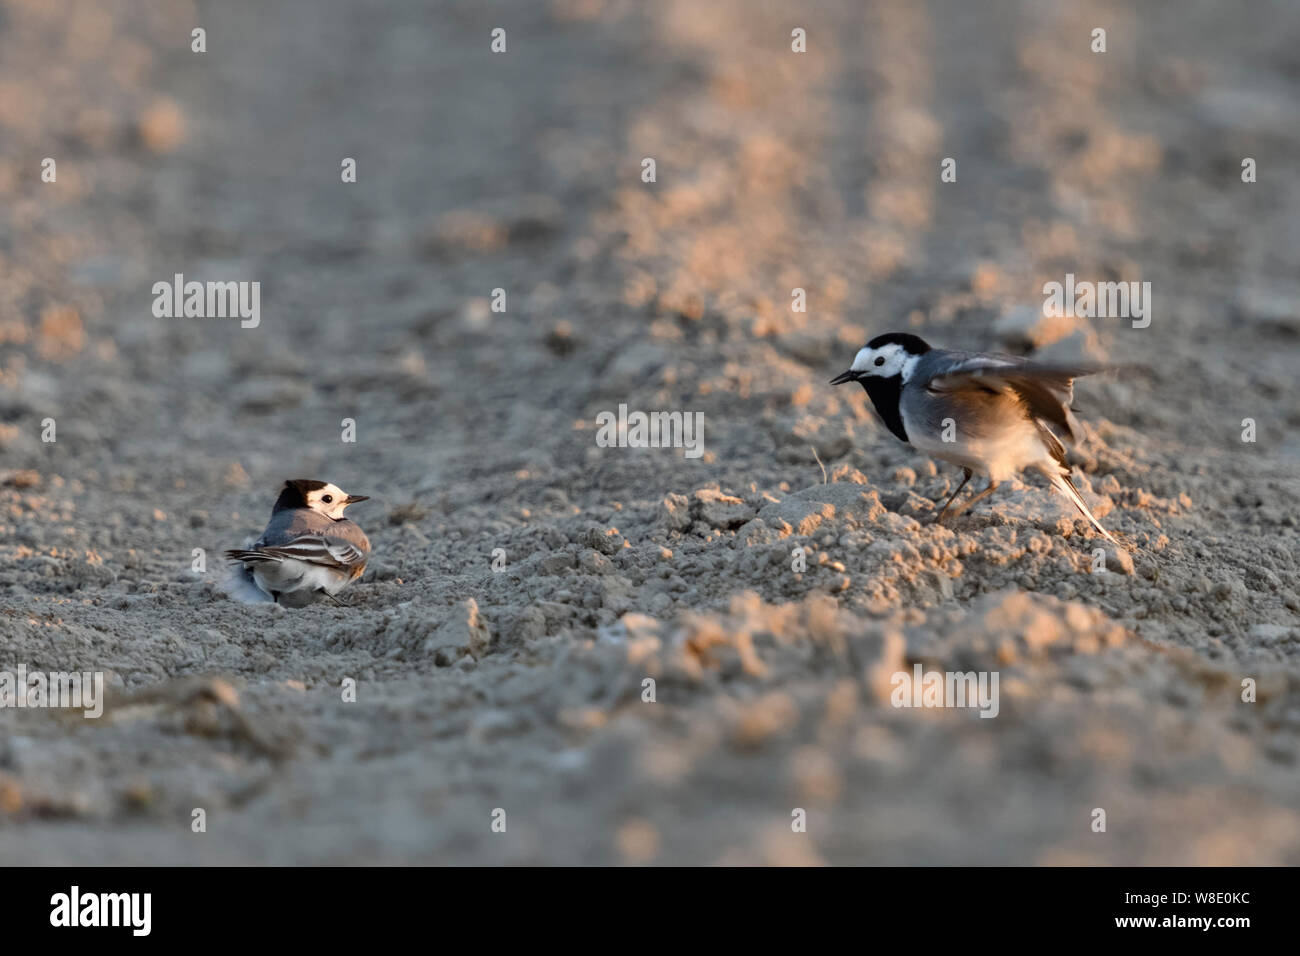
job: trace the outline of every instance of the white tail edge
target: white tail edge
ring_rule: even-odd
[[[1049,474],[1048,477],[1056,488],[1074,503],[1077,508],[1096,530],[1107,540],[1116,546],[1120,546],[1119,542],[1104,528],[1090,510],[1080,494],[1073,484],[1068,474]]]

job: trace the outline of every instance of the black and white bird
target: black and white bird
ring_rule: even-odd
[[[225,551],[225,558],[238,565],[231,583],[233,596],[248,603],[271,601],[297,608],[323,597],[332,598],[364,572],[371,545],[359,526],[343,515],[347,506],[368,500],[368,496],[348,495],[333,484],[316,480],[296,479],[286,481],[275,503],[266,530],[249,548]]]
[[[830,381],[833,386],[856,381],[863,385],[883,423],[897,438],[930,456],[956,464],[963,468],[964,478],[942,508],[937,521],[958,516],[995,490],[999,483],[1028,468],[1035,469],[1074,504],[1092,526],[1111,543],[1119,544],[1094,516],[1072,482],[1062,437],[1075,444],[1081,431],[1071,409],[1074,379],[1098,369],[1079,366],[1047,365],[1012,356],[936,349],[914,334],[890,332],[873,338],[857,353],[850,368]],[[975,472],[989,476],[988,486],[954,510],[952,502]]]

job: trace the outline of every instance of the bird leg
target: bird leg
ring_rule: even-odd
[[[948,510],[953,501],[974,473],[968,468],[963,468],[964,479],[945,502],[938,515],[936,521],[941,524],[943,523],[948,514]]]
[[[335,606],[342,607],[351,607],[351,605],[342,601],[333,595],[323,589],[318,589],[317,593],[323,596],[333,603]]]
[[[952,513],[952,517],[957,517],[964,513],[977,503],[992,493],[998,486],[1000,482],[990,479],[989,485],[984,489],[976,494],[961,505]]]

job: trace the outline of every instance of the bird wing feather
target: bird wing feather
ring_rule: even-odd
[[[970,360],[931,378],[925,387],[933,393],[957,392],[976,388],[1014,394],[1022,400],[1033,417],[1061,429],[1071,442],[1077,442],[1080,434],[1079,425],[1070,408],[1073,397],[1073,379],[1100,370],[1094,367],[1041,365],[1027,362],[1015,363],[1007,360],[978,358]]]
[[[366,553],[354,543],[338,538],[320,535],[304,535],[274,546],[265,546],[253,549],[226,551],[228,560],[248,562],[293,560],[321,566],[343,569],[351,569],[366,563]]]

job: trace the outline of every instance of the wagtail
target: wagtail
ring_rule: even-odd
[[[235,575],[235,596],[246,601],[272,601],[290,606],[301,606],[323,596],[330,599],[363,573],[370,550],[369,541],[358,525],[343,515],[347,506],[368,500],[368,496],[348,495],[333,484],[316,480],[296,479],[286,481],[275,503],[266,529],[250,548],[225,551],[226,558],[240,566]]]
[[[911,333],[887,333],[874,338],[858,351],[850,368],[830,381],[832,386],[855,381],[863,385],[883,423],[900,440],[933,457],[954,463],[963,468],[964,478],[939,512],[938,522],[960,515],[1026,467],[1036,469],[1077,507],[1090,524],[1108,541],[1119,544],[1094,516],[1072,482],[1064,446],[1057,432],[1072,444],[1078,440],[1080,427],[1071,409],[1074,378],[1094,372],[1097,368],[1037,364],[1019,357],[936,349]],[[953,501],[975,472],[989,476],[988,486],[954,510]]]

